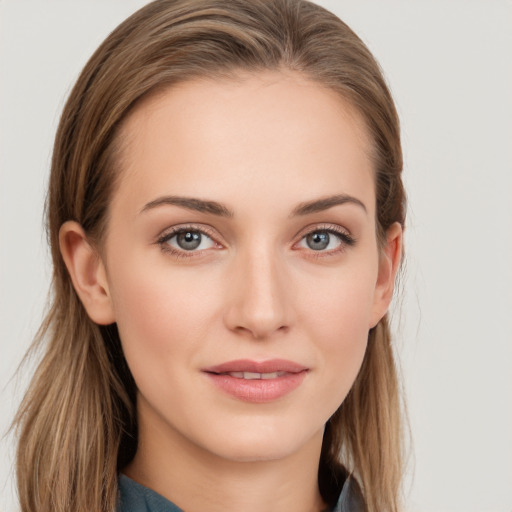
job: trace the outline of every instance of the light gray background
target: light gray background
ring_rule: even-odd
[[[400,319],[395,325],[407,392],[414,447],[407,478],[407,510],[414,512],[512,512],[512,499],[512,5],[511,0],[329,0],[318,2],[334,11],[361,35],[380,61],[394,93],[403,124],[406,181],[410,203],[406,237],[407,256]],[[7,428],[28,377],[11,378],[40,321],[49,278],[49,260],[42,228],[43,199],[55,127],[66,95],[89,55],[118,23],[146,1],[140,0],[0,0],[0,432]],[[0,511],[16,511],[12,475],[13,440],[9,436],[0,442]]]

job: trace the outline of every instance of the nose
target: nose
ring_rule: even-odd
[[[292,319],[292,309],[290,299],[290,284],[286,277],[286,273],[282,263],[276,255],[270,250],[261,249],[250,254],[240,254],[232,266],[228,279],[228,293],[229,297],[225,314],[225,324],[231,330],[255,339],[267,339],[279,332],[285,332],[290,328]]]

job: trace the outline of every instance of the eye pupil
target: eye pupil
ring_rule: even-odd
[[[179,247],[184,250],[193,250],[197,248],[201,243],[202,238],[201,233],[197,232],[189,231],[178,233],[177,238],[176,236],[176,241]]]
[[[315,232],[310,234],[306,236],[306,242],[309,248],[313,250],[322,250],[326,248],[329,244],[330,240],[330,236],[328,232],[322,231],[318,231],[320,232]]]

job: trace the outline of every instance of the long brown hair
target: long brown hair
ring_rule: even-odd
[[[18,427],[17,478],[22,512],[113,511],[117,496],[117,474],[133,457],[137,444],[135,384],[123,356],[116,326],[99,327],[89,319],[73,287],[59,250],[59,229],[66,220],[79,221],[91,242],[100,244],[108,221],[109,203],[119,175],[118,134],[120,126],[134,105],[152,92],[198,77],[229,77],[240,71],[291,70],[334,90],[353,105],[365,121],[372,140],[377,202],[377,226],[380,241],[393,223],[405,224],[405,197],[401,179],[402,161],[399,124],[393,101],[375,59],[363,43],[341,20],[321,7],[304,0],[156,0],[135,13],[110,34],[85,66],[64,108],[55,140],[47,205],[47,227],[54,268],[50,309],[33,345],[43,349],[42,358],[15,420]],[[371,332],[364,362],[351,392],[326,426],[319,470],[319,486],[325,500],[331,502],[330,483],[344,468],[359,480],[369,512],[399,510],[399,489],[402,471],[401,402],[387,318],[383,318]]]

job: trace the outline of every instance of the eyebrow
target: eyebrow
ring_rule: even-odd
[[[142,208],[141,213],[145,212],[163,205],[172,205],[203,213],[211,214],[223,217],[233,217],[233,212],[220,203],[213,201],[194,198],[175,196],[163,196],[148,203]]]
[[[234,213],[228,208],[219,202],[194,198],[177,196],[163,196],[148,203],[142,208],[141,213],[145,212],[164,205],[172,205],[203,213],[213,214],[218,216],[230,218],[234,217]],[[302,216],[320,212],[331,208],[335,206],[346,204],[354,204],[360,207],[367,213],[367,209],[363,202],[352,196],[344,194],[339,194],[301,203],[292,211],[291,216]]]
[[[292,211],[292,216],[300,216],[307,215],[327,210],[335,206],[346,204],[353,204],[359,206],[367,213],[367,209],[362,201],[352,196],[344,194],[338,194],[307,202],[301,203]]]

